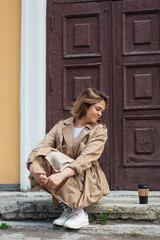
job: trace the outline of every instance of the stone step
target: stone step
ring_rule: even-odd
[[[141,223],[120,223],[112,222],[112,224],[108,223],[103,225],[90,223],[89,226],[84,227],[77,231],[56,226],[53,225],[52,222],[47,221],[31,220],[17,220],[11,221],[6,220],[5,223],[10,227],[9,231],[0,231],[0,239],[7,240],[23,239],[30,240],[28,239],[36,240],[47,239],[51,239],[50,237],[48,238],[46,237],[51,235],[53,239],[68,239],[72,240],[79,239],[105,239],[109,240],[110,239],[114,240],[121,239],[142,239],[149,240],[153,239],[157,240],[160,239],[160,229],[159,224]],[[0,221],[0,226],[3,222],[5,221]],[[41,234],[44,233],[44,235]]]
[[[156,191],[151,191],[149,197],[148,204],[139,204],[138,195],[136,191],[112,191],[109,195],[101,198],[99,202],[93,205],[86,208],[86,210],[89,215],[90,221],[95,220],[98,213],[108,213],[110,208],[113,212],[110,212],[109,219],[112,220],[145,221],[160,222],[160,192]],[[45,192],[41,191],[39,192],[0,192],[0,214],[1,220],[25,220],[29,219],[46,220],[46,219],[50,220],[58,217],[63,210],[53,207],[51,195]]]

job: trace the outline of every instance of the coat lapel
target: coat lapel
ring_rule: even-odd
[[[69,151],[73,157],[74,158],[76,158],[78,149],[81,143],[86,136],[87,135],[90,133],[93,128],[94,128],[95,124],[87,124],[84,128],[80,133],[77,138],[75,142],[74,139],[74,118],[72,117],[64,121],[64,125],[62,130],[63,136],[68,147]]]
[[[91,131],[94,126],[93,124],[87,124],[83,130],[81,131],[76,140],[74,146],[74,154],[76,157],[78,150],[78,149],[80,145],[83,140]]]
[[[68,120],[64,122],[64,126],[62,130],[63,136],[67,145],[68,148],[71,154],[73,154],[74,150],[73,152],[74,144],[74,125],[73,118],[68,118],[70,119],[66,119]]]

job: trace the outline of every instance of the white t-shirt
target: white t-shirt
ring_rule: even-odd
[[[74,140],[76,140],[76,139],[80,133],[83,129],[85,127],[80,127],[82,128],[74,128]]]

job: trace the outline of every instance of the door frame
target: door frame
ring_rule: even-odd
[[[21,56],[20,91],[20,114],[21,118],[20,123],[20,189],[24,191],[30,188],[29,180],[28,178],[29,172],[25,166],[28,156],[31,151],[45,135],[46,127],[46,8],[47,0],[22,0],[21,3]]]

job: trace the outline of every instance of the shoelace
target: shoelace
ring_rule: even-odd
[[[68,219],[69,218],[73,216],[77,216],[75,215],[80,216],[81,214],[77,211],[79,210],[77,210],[73,211],[70,215],[69,213]]]
[[[68,210],[66,207],[61,215],[61,217],[65,216],[68,217],[70,215],[69,211],[69,207]]]

